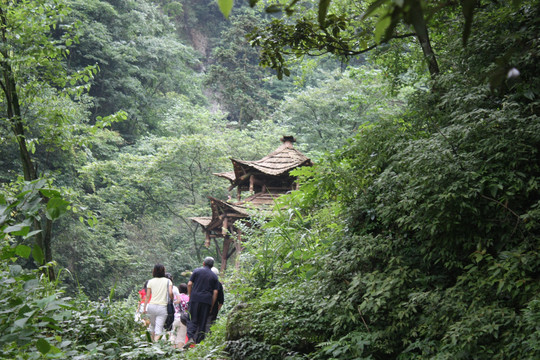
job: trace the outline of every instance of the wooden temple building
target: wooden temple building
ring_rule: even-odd
[[[224,271],[227,265],[227,261],[233,253],[239,254],[242,248],[242,233],[237,225],[241,222],[246,222],[254,211],[265,211],[272,207],[276,198],[297,188],[296,178],[290,175],[290,171],[296,168],[304,166],[312,166],[311,160],[293,147],[295,140],[293,136],[286,136],[281,139],[282,143],[276,150],[259,160],[253,161],[238,160],[231,158],[234,171],[213,174],[226,179],[230,182],[229,192],[236,188],[236,201],[232,201],[231,196],[227,202],[213,197],[209,197],[212,214],[211,217],[195,217],[190,219],[200,225],[205,236],[205,246],[209,247],[214,242],[218,255],[221,259],[221,271]],[[249,192],[246,197],[242,198],[242,193]]]

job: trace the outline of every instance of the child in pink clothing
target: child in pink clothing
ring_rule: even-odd
[[[174,348],[181,348],[184,346],[186,339],[187,327],[182,323],[180,319],[181,313],[187,311],[188,304],[189,300],[189,296],[187,294],[187,286],[184,282],[178,286],[179,292],[174,294],[175,314],[175,318],[173,323],[173,327],[171,333],[170,340]]]

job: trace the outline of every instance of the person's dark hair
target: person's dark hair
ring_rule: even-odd
[[[165,272],[165,277],[173,282],[173,277],[171,273],[167,272],[166,274]]]
[[[143,287],[146,292],[147,288],[148,280],[146,280]]]
[[[187,284],[183,283],[181,283],[178,287],[180,293],[187,294],[188,292]]]
[[[154,267],[153,272],[153,277],[160,278],[165,277],[165,269],[164,265],[160,264],[156,264]]]
[[[214,259],[211,257],[206,257],[203,262],[203,265],[211,269],[213,267],[214,263]]]

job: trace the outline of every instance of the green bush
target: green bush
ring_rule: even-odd
[[[296,172],[302,185],[300,190],[283,199],[280,208],[288,208],[265,226],[263,234],[253,234],[248,247],[246,273],[241,289],[250,289],[249,295],[241,298],[246,304],[238,313],[231,313],[229,327],[236,330],[227,348],[233,358],[273,356],[273,349],[283,357],[290,351],[310,359],[529,359],[539,358],[538,316],[540,256],[539,209],[540,139],[540,85],[536,60],[539,54],[535,34],[539,31],[538,8],[525,1],[520,8],[492,3],[475,14],[476,31],[472,33],[467,49],[449,41],[452,68],[437,78],[430,91],[420,90],[411,98],[404,114],[363,126],[344,148],[329,155],[316,166]],[[496,81],[501,61],[497,56],[504,56],[521,69],[521,79]],[[498,22],[495,31],[487,31],[495,18]]]
[[[40,281],[37,270],[31,271],[25,270],[19,265],[6,261],[6,257],[12,248],[8,246],[2,252],[3,260],[0,264],[0,307],[0,347],[3,358],[12,358],[37,359],[43,356],[53,357],[60,356],[67,345],[63,338],[58,335],[57,331],[67,319],[71,318],[72,305],[68,299],[62,298],[60,293]]]

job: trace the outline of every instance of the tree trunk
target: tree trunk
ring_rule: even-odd
[[[2,42],[3,44],[1,52],[2,57],[0,65],[3,76],[3,80],[0,85],[5,96],[5,102],[7,118],[10,123],[17,142],[19,147],[19,152],[25,181],[32,181],[38,179],[37,173],[32,161],[31,156],[26,143],[24,128],[24,124],[22,120],[14,73],[9,61],[11,56],[8,52],[6,33],[7,22],[3,11],[0,7],[0,18],[2,30]],[[51,239],[52,235],[52,221],[43,216],[44,220],[44,228],[40,221],[34,219],[34,230],[43,230],[35,236],[36,242],[41,248],[44,254],[45,263],[52,261]],[[48,267],[47,274],[52,281],[55,277],[54,270]],[[49,199],[42,195],[45,205]]]
[[[221,263],[221,268],[220,272],[222,273],[226,270],[229,250],[232,240],[229,235],[226,235],[224,239],[222,251],[221,256],[222,254]]]
[[[430,40],[427,27],[425,21],[420,1],[412,1],[410,10],[407,14],[408,19],[406,19],[408,23],[412,24],[416,33],[417,38],[420,43],[424,56],[428,63],[428,67],[432,80],[439,74],[439,69],[435,54],[431,46]]]

